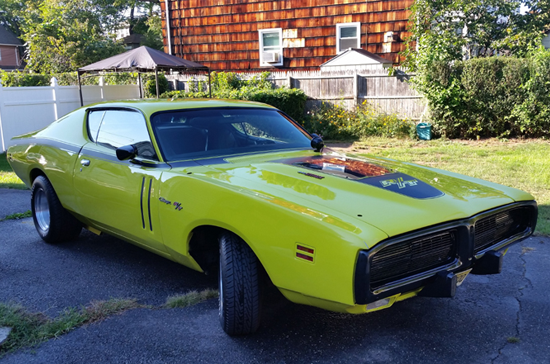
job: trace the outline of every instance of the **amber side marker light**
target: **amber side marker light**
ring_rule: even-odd
[[[296,257],[298,258],[306,260],[310,262],[314,262],[314,252],[315,252],[313,248],[308,247],[298,244],[297,243],[296,250],[297,248]]]

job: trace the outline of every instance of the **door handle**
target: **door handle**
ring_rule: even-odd
[[[90,164],[90,160],[84,159],[82,159],[80,163],[81,163],[82,166],[89,166]]]

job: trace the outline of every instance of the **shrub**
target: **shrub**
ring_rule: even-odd
[[[373,136],[396,137],[400,138],[414,136],[415,126],[413,122],[402,118],[395,114],[384,113],[365,101],[354,109],[350,111],[338,104],[334,105],[323,101],[320,107],[314,109],[308,112],[306,119],[302,124],[309,132],[320,134],[323,138],[335,140],[353,138],[358,139]]]
[[[528,79],[521,87],[521,91],[526,95],[522,101],[515,104],[510,119],[514,119],[519,133],[529,135],[547,136],[550,135],[550,50],[545,52],[542,48],[534,53],[529,63],[528,70],[529,75]]]
[[[154,75],[152,76],[147,76],[145,79],[145,88],[144,86],[145,97],[150,98],[156,97],[156,80]],[[159,96],[169,91],[169,83],[164,74],[158,74],[158,80]]]
[[[40,86],[49,86],[51,82],[51,78],[54,77],[57,79],[59,85],[78,85],[78,81],[77,72],[72,72],[53,74],[39,74],[24,72],[6,72],[0,70],[0,79],[4,87],[17,87]],[[112,85],[118,85],[137,84],[137,73],[106,73],[101,75],[104,79],[105,84]],[[97,85],[99,82],[100,76],[89,76],[85,74],[81,79],[81,85]]]
[[[517,135],[518,131],[510,116],[515,104],[522,102],[523,96],[520,85],[528,79],[527,68],[522,59],[507,57],[475,58],[463,64],[461,82],[464,92],[464,106],[468,112],[463,113],[464,117],[461,133],[467,137],[483,137]]]
[[[416,89],[426,97],[431,114],[434,134],[453,138],[514,137],[538,137],[550,135],[550,51],[540,48],[533,52],[528,58],[500,57],[477,58],[469,60],[451,63],[440,61],[427,62],[424,67],[412,81]]]
[[[0,79],[4,87],[18,87],[41,86],[49,86],[50,84],[51,76],[44,75],[24,72],[7,72],[0,70]]]
[[[260,89],[248,92],[243,99],[265,103],[273,106],[283,111],[295,120],[302,120],[304,115],[305,105],[307,97],[303,91],[298,89],[278,88],[280,89]]]

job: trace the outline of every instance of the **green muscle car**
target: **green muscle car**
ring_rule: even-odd
[[[113,235],[196,270],[219,273],[219,314],[222,327],[230,335],[253,333],[260,325],[261,287],[269,280],[291,302],[356,314],[380,310],[413,296],[452,297],[467,274],[499,274],[506,248],[529,235],[536,229],[537,205],[530,193],[441,170],[375,157],[350,157],[324,148],[321,138],[308,132],[282,112],[265,104],[218,100],[152,101],[105,102],[76,110],[42,130],[15,138],[6,156],[17,175],[32,189],[31,201],[34,223],[42,239],[51,244],[77,238],[83,227],[93,232]]]

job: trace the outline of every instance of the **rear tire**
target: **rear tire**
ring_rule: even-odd
[[[53,244],[64,241],[76,239],[81,232],[82,226],[78,220],[63,208],[51,184],[47,178],[43,176],[38,176],[33,183],[31,191],[31,204],[32,214],[35,226],[38,233],[45,242]]]
[[[253,333],[258,329],[260,322],[260,293],[259,262],[250,247],[238,237],[232,234],[223,234],[220,238],[220,259],[219,282],[219,317],[222,328],[228,335],[241,335]]]

